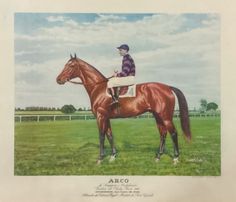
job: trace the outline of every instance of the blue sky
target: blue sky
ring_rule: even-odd
[[[114,70],[120,70],[121,66],[121,58],[117,52],[116,47],[124,43],[130,44],[130,53],[135,61],[137,69],[137,74],[136,78],[137,82],[144,82],[155,81],[165,83],[179,88],[183,91],[187,98],[190,108],[199,108],[199,100],[203,98],[220,104],[220,17],[216,14],[120,14],[110,13],[110,14],[98,13],[16,13],[14,26],[15,34],[15,70],[16,88],[15,99],[16,107],[37,106],[60,107],[65,104],[72,104],[78,107],[89,107],[89,99],[83,87],[75,85],[69,84],[62,86],[56,84],[55,79],[68,59],[70,53],[76,53],[82,59],[93,65],[106,76],[109,77]]]
[[[31,13],[15,13],[15,31],[18,33],[31,33],[35,30],[41,27],[51,27],[52,25],[52,21],[54,21],[54,25],[62,25],[64,20],[68,19],[72,19],[77,22],[84,23],[91,23],[93,22],[100,17],[99,14],[93,13],[59,13],[55,14],[47,13],[37,13],[39,14]],[[122,17],[131,22],[133,21],[141,20],[146,16],[152,16],[152,14],[120,14],[117,16]],[[106,15],[114,15],[112,14],[103,14]],[[50,19],[51,16],[51,22],[48,18]],[[26,25],[30,25],[31,26],[26,26]]]

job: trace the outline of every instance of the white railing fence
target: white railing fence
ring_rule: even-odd
[[[90,120],[95,119],[94,115],[92,114],[87,114],[85,115],[15,115],[15,122],[28,122],[32,121],[36,122],[45,121],[55,121],[66,120],[70,121],[75,120]],[[189,117],[219,117],[220,115],[219,111],[218,113],[202,113],[204,114],[198,113],[191,113],[190,112]],[[153,118],[153,115],[150,113],[146,113],[144,114],[133,118]],[[175,117],[179,117],[179,113],[175,113],[174,116]]]

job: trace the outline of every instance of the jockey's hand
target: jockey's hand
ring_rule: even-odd
[[[113,77],[117,77],[118,71],[114,71]]]

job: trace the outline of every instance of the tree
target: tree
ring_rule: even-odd
[[[73,105],[64,105],[61,109],[62,112],[66,114],[73,113],[77,110],[76,109]]]
[[[201,105],[200,111],[205,112],[207,109],[207,100],[205,99],[201,99],[200,102],[200,107]]]
[[[207,111],[211,110],[215,110],[219,107],[218,106],[216,103],[212,102],[211,102],[207,104],[207,110],[206,108]]]

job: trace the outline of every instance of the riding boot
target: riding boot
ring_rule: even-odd
[[[114,89],[114,96],[117,102],[118,102],[119,96],[119,88],[117,87],[115,88]]]
[[[113,88],[113,90],[110,89],[110,93],[112,98],[112,103],[110,104],[113,104],[118,103],[118,102],[115,91],[116,91],[116,88]]]

